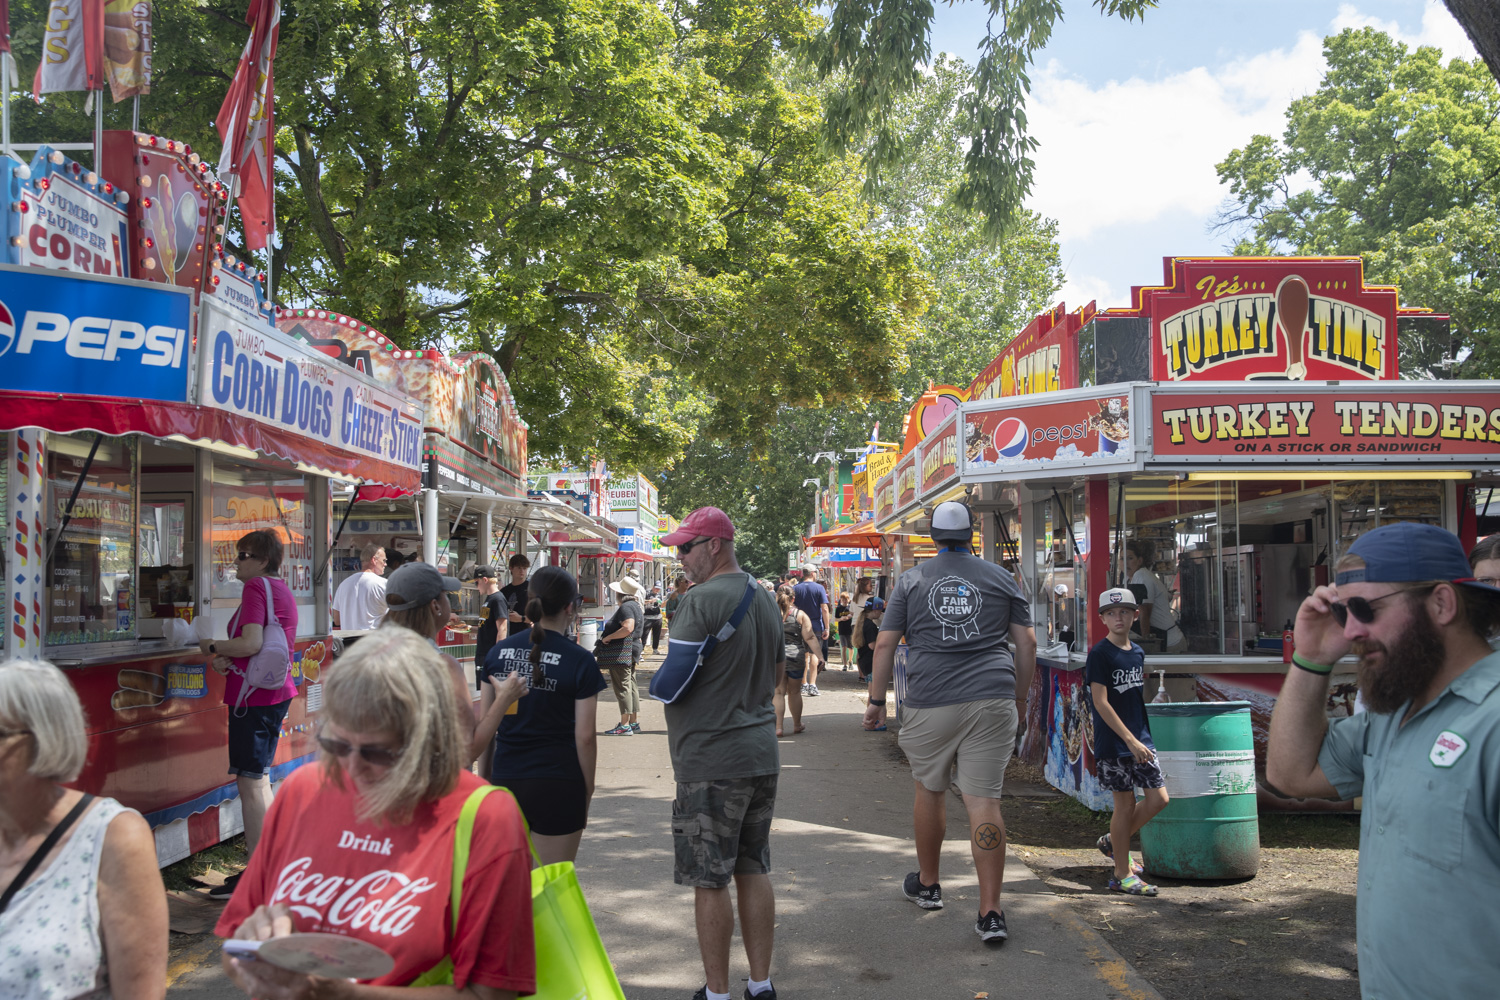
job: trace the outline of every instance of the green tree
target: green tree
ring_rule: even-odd
[[[961,180],[949,194],[954,206],[979,212],[985,219],[984,233],[994,239],[1023,219],[1023,204],[1031,189],[1036,141],[1028,134],[1025,104],[1030,87],[1029,69],[1037,51],[1048,43],[1054,24],[1063,16],[1063,0],[983,0],[991,13],[957,110],[958,133],[967,143]],[[828,137],[837,150],[861,149],[870,187],[880,187],[886,170],[906,160],[908,137],[896,124],[893,116],[901,98],[918,87],[931,57],[929,35],[935,8],[931,0],[835,0],[827,26],[810,49],[820,71],[841,81],[828,107]],[[1134,21],[1156,5],[1156,0],[1092,0],[1102,13]]]
[[[1500,270],[1495,239],[1500,182],[1500,89],[1481,60],[1443,62],[1437,48],[1410,49],[1380,31],[1353,28],[1324,40],[1328,68],[1317,91],[1290,104],[1281,140],[1258,134],[1218,165],[1219,178],[1230,187],[1232,203],[1221,224],[1243,233],[1234,252],[1361,255],[1369,281],[1399,285],[1404,301],[1452,315],[1452,343],[1402,342],[1400,363],[1407,374],[1489,377],[1500,372]]]
[[[1009,235],[994,243],[985,234],[981,216],[953,204],[951,193],[963,181],[962,106],[969,73],[961,61],[943,57],[891,109],[889,121],[907,154],[873,187],[877,227],[909,234],[933,283],[931,306],[917,321],[917,333],[907,346],[908,365],[895,379],[893,393],[821,407],[781,407],[773,418],[774,430],[763,447],[700,435],[673,467],[659,472],[664,508],[680,515],[701,504],[715,504],[730,513],[740,531],[739,553],[764,576],[784,569],[784,552],[796,546],[812,515],[815,491],[804,479],[827,479],[827,461],[813,463],[812,456],[864,445],[873,422],[880,421],[883,440],[899,439],[902,421],[915,399],[932,383],[966,386],[1057,293],[1062,278],[1054,223],[1025,212]]]
[[[817,97],[785,85],[784,51],[804,43],[815,23],[807,0],[764,0],[681,6],[642,0],[289,0],[284,4],[276,69],[279,232],[274,281],[284,297],[359,315],[405,346],[476,347],[491,352],[510,377],[537,455],[578,460],[601,455],[621,470],[671,461],[700,429],[730,440],[764,434],[778,405],[806,405],[889,394],[928,291],[909,237],[870,226],[853,165],[823,152]],[[211,126],[245,37],[244,0],[193,0],[156,6],[156,92],[144,102],[142,126],[212,153],[220,146]],[[37,105],[16,100],[17,134],[26,138],[84,138],[90,123],[72,94]],[[18,0],[12,7],[21,65],[36,64],[43,0]]]

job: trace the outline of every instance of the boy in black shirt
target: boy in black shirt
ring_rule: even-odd
[[[1133,895],[1156,896],[1158,889],[1140,879],[1141,865],[1132,863],[1128,848],[1134,835],[1169,803],[1164,778],[1152,743],[1143,695],[1145,676],[1143,649],[1131,640],[1129,630],[1138,615],[1136,598],[1128,588],[1114,588],[1100,594],[1099,613],[1110,633],[1089,651],[1084,674],[1091,689],[1094,719],[1094,746],[1098,780],[1112,793],[1114,808],[1110,832],[1099,838],[1097,848],[1114,862],[1114,876],[1109,882],[1110,889]],[[1136,802],[1134,788],[1143,789],[1143,800]]]
[[[482,565],[476,568],[474,582],[481,597],[484,617],[476,633],[476,648],[474,661],[481,688],[485,661],[489,652],[509,631],[501,632],[502,624],[508,626],[508,603],[499,590],[498,574],[492,565]]]

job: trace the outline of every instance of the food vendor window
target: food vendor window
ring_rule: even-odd
[[[139,445],[139,486],[137,563],[138,628],[142,637],[161,635],[164,622],[175,617],[190,621],[196,610],[195,563],[198,527],[193,500],[196,451],[189,446],[143,437]]]
[[[210,520],[211,541],[210,570],[212,611],[216,626],[226,623],[238,605],[243,586],[234,573],[238,539],[255,530],[270,530],[279,537],[284,549],[279,575],[291,588],[299,607],[298,634],[311,634],[316,629],[313,596],[315,510],[312,501],[313,479],[299,474],[247,465],[216,456],[213,463]]]
[[[136,603],[133,585],[137,499],[136,442],[131,438],[117,438],[85,432],[69,435],[49,434],[46,462],[47,543],[53,547],[46,575],[47,645],[93,643],[136,639]],[[76,486],[78,491],[65,529],[62,521]]]
[[[1185,481],[1172,477],[1139,477],[1126,484],[1124,504],[1125,537],[1122,566],[1115,570],[1142,602],[1153,596],[1152,606],[1136,625],[1136,639],[1148,653],[1163,653],[1177,628],[1185,638],[1188,654],[1213,655],[1239,652],[1240,613],[1237,605],[1249,584],[1237,577],[1241,567],[1231,558],[1226,561],[1225,544],[1232,545],[1238,526],[1238,503],[1231,483]]]
[[[1080,589],[1084,575],[1081,561],[1075,558],[1075,541],[1084,538],[1083,516],[1085,509],[1083,493],[1070,491],[1037,501],[1034,525],[1033,550],[1036,588],[1033,598],[1033,616],[1040,646],[1045,647],[1060,643],[1076,650],[1086,648],[1087,624],[1080,619]]]

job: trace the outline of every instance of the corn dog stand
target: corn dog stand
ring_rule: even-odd
[[[1111,799],[1094,778],[1091,709],[1082,670],[1088,649],[1105,634],[1093,607],[1099,593],[1112,586],[1143,586],[1141,573],[1153,573],[1168,601],[1155,635],[1143,621],[1147,670],[1166,672],[1166,697],[1173,702],[1249,701],[1263,806],[1294,806],[1263,786],[1265,740],[1270,712],[1286,672],[1282,638],[1304,596],[1330,579],[1333,566],[1358,534],[1389,521],[1422,521],[1453,530],[1468,548],[1475,541],[1476,503],[1500,476],[1500,392],[1490,383],[1398,379],[1398,335],[1420,341],[1446,340],[1447,317],[1398,307],[1396,289],[1365,286],[1358,258],[1167,258],[1162,286],[1135,289],[1130,309],[1045,314],[976,381],[953,429],[944,425],[921,443],[916,455],[957,451],[956,473],[919,490],[918,513],[958,491],[968,495],[982,522],[982,555],[1012,569],[1031,600],[1040,649],[1022,755],[1045,768],[1049,782],[1094,809],[1107,808]],[[1336,668],[1327,708],[1331,718],[1357,712],[1352,660]],[[887,525],[901,518],[899,481]],[[1145,557],[1140,566],[1126,548],[1127,542]]]
[[[219,247],[228,194],[189,147],[156,136],[106,132],[102,172],[91,171],[44,146],[31,167],[6,162],[1,180],[10,185],[8,264],[0,265],[0,432],[8,531],[0,595],[9,611],[4,643],[6,656],[49,659],[64,670],[82,699],[91,747],[77,786],[138,808],[153,826],[162,865],[210,845],[241,830],[235,784],[228,776],[224,679],[206,666],[189,623],[210,623],[220,637],[240,600],[234,565],[237,538],[257,528],[275,531],[286,548],[281,573],[298,599],[299,623],[292,671],[300,682],[272,770],[273,783],[312,757],[320,669],[335,653],[326,612],[330,480],[358,476],[392,496],[412,495],[421,485],[421,407],[279,334],[269,325],[260,276]]]

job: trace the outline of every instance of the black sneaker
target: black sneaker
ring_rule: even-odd
[[[943,905],[940,884],[924,885],[920,882],[919,872],[912,872],[905,877],[902,888],[905,896],[924,909],[933,910],[941,909]]]
[[[231,898],[243,873],[237,873],[226,877],[222,885],[212,887],[207,891],[210,898],[218,900],[227,900]]]
[[[777,995],[773,984],[769,989],[758,994],[752,994],[747,986],[744,995],[744,1000],[777,1000]]]
[[[1003,940],[1009,938],[1003,913],[994,911],[985,914],[979,915],[976,921],[975,930],[984,942]]]

